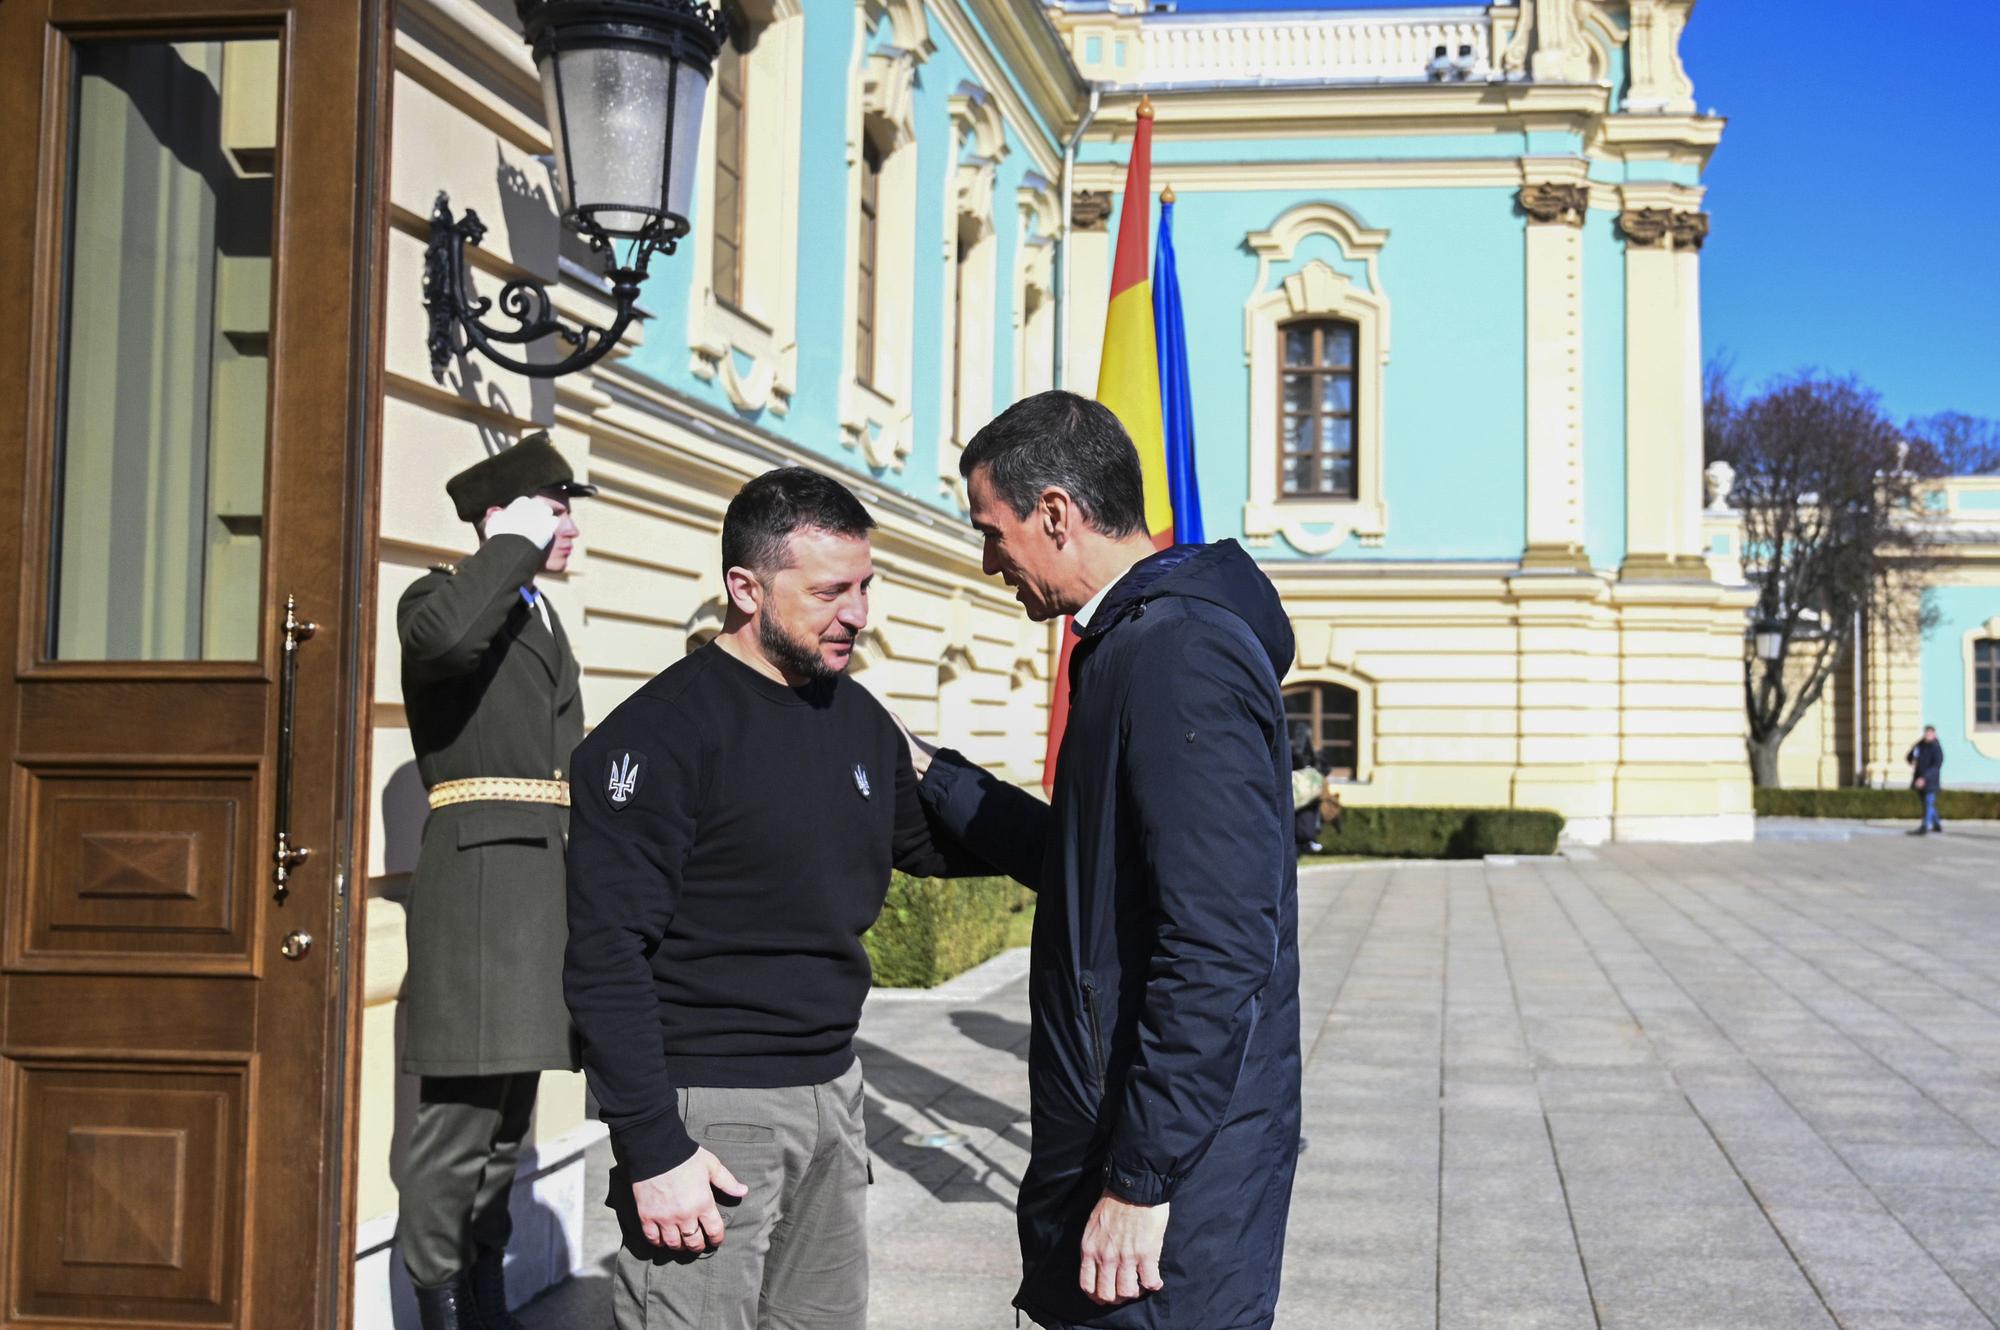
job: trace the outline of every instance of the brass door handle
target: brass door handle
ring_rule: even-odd
[[[291,844],[290,829],[294,722],[296,695],[297,647],[317,632],[317,625],[299,618],[296,611],[296,598],[288,594],[283,624],[284,640],[280,687],[280,722],[277,773],[274,866],[275,899],[282,904],[288,895],[290,874],[313,852],[308,848]],[[310,936],[294,933],[293,938],[304,938],[304,946],[310,946]]]

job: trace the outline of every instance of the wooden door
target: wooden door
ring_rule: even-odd
[[[0,298],[11,332],[0,344],[0,1014],[0,1325],[316,1327],[335,1323],[351,1256],[340,1201],[349,1033],[347,931],[360,759],[354,699],[366,696],[365,560],[375,352],[370,326],[381,219],[375,203],[384,22],[380,0],[5,0],[0,3]],[[273,854],[281,832],[309,851],[278,891]],[[287,652],[287,597],[318,631]]]

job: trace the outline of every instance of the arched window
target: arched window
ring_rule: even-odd
[[[1279,496],[1284,499],[1311,498],[1353,499],[1359,493],[1356,448],[1356,372],[1357,326],[1344,319],[1296,319],[1280,326]]]
[[[1287,717],[1295,728],[1302,723],[1311,737],[1316,755],[1329,776],[1338,779],[1353,779],[1357,769],[1357,733],[1358,699],[1354,690],[1336,684],[1310,683],[1291,686],[1283,691]]]

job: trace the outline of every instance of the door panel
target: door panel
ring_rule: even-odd
[[[348,989],[346,870],[357,847],[357,697],[367,696],[366,521],[372,399],[372,275],[384,219],[372,189],[381,165],[371,115],[388,42],[381,0],[12,0],[0,5],[0,114],[21,150],[0,156],[0,210],[19,244],[0,248],[0,304],[24,312],[22,336],[0,345],[0,565],[19,574],[0,584],[0,1025],[0,1325],[321,1327],[334,1320],[351,1244],[340,1220]],[[280,834],[312,851],[275,890],[273,855]],[[318,630],[288,652],[282,627],[288,596]],[[296,718],[290,768],[280,767],[279,722],[289,685]]]

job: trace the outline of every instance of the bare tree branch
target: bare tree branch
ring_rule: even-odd
[[[1818,701],[1852,645],[1849,625],[1864,611],[1879,632],[1892,636],[1922,631],[1927,611],[1922,589],[1937,566],[1924,494],[1937,478],[1983,458],[2000,468],[2000,432],[1968,417],[1935,417],[1913,424],[1909,441],[1882,413],[1878,396],[1851,379],[1804,373],[1775,382],[1747,401],[1737,398],[1725,366],[1711,363],[1704,384],[1704,436],[1711,460],[1727,460],[1736,470],[1735,496],[1743,513],[1746,568],[1760,586],[1756,617],[1775,628],[1784,649],[1775,663],[1745,653],[1745,696],[1754,771],[1760,783],[1776,779],[1776,749]]]

